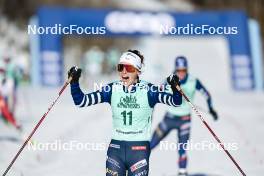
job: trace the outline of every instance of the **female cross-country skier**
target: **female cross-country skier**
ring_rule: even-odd
[[[187,101],[183,100],[182,105],[176,108],[172,107],[169,108],[162,122],[160,122],[153,135],[151,140],[150,145],[151,150],[157,146],[161,140],[167,136],[171,130],[176,129],[178,132],[178,144],[185,144],[189,141],[191,122],[191,109]],[[180,84],[183,91],[192,101],[197,90],[203,94],[206,98],[210,114],[211,114],[215,121],[218,119],[218,116],[212,105],[211,97],[209,93],[199,80],[188,73],[188,66],[187,59],[183,56],[178,56],[175,61],[175,68],[174,74],[177,74],[180,80]],[[179,155],[179,162],[178,160],[179,171],[178,176],[187,176],[187,172],[186,168],[187,164],[187,157],[185,149],[183,145],[178,145],[179,147],[178,151]]]
[[[182,103],[182,97],[176,89],[176,85],[179,83],[179,79],[176,75],[172,75],[167,78],[169,84],[172,88],[173,94],[162,92],[160,92],[158,87],[152,84],[139,79],[144,59],[140,52],[136,50],[128,50],[127,52],[123,53],[116,68],[118,69],[120,80],[106,85],[99,90],[85,95],[80,88],[78,81],[81,75],[81,68],[73,67],[68,71],[68,76],[72,76],[71,87],[71,92],[75,105],[81,107],[85,107],[101,103],[108,103],[111,105],[112,113],[112,139],[107,151],[106,170],[106,176],[127,176],[147,176],[149,172],[149,162],[150,150],[149,143],[151,136],[151,125],[153,108],[157,103],[161,103],[177,107]]]

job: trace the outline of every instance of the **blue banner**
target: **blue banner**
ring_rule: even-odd
[[[41,65],[42,84],[54,86],[62,84],[63,80],[63,72],[62,39],[63,35],[82,35],[86,36],[97,35],[102,37],[109,36],[127,36],[138,37],[148,35],[162,35],[166,36],[191,35],[222,35],[228,39],[230,51],[230,60],[232,72],[231,75],[232,82],[235,89],[249,90],[254,88],[254,76],[253,72],[248,29],[248,19],[244,12],[240,11],[209,11],[186,13],[162,12],[141,11],[108,9],[81,9],[54,7],[43,7],[38,10],[39,26],[40,37]],[[30,31],[34,32],[33,27]]]

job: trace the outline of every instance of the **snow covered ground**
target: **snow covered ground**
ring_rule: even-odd
[[[103,147],[110,141],[111,125],[111,112],[109,106],[104,104],[91,108],[79,109],[73,106],[69,90],[68,88],[58,103],[51,112],[34,137],[36,143],[52,142],[59,140],[65,143],[72,141],[78,141],[82,143],[89,143],[89,150],[57,151],[35,151],[26,149],[21,155],[11,170],[9,175],[16,176],[24,175],[25,176],[55,176],[62,175],[67,176],[76,175],[80,176],[89,175],[104,175],[105,158],[106,152]],[[248,175],[259,176],[263,174],[264,143],[262,139],[264,131],[262,127],[264,122],[263,117],[264,111],[263,107],[264,103],[264,97],[263,93],[231,93],[233,94],[215,95],[215,99],[217,99],[217,109],[220,115],[220,120],[216,123],[211,120],[210,116],[206,115],[206,119],[223,141],[237,143],[238,151],[230,151]],[[52,97],[56,96],[57,89],[44,89],[22,88],[19,93],[20,100],[18,106],[18,113],[19,118],[24,125],[25,132],[29,132],[37,121],[46,110],[48,106],[52,101]],[[194,150],[189,152],[189,170],[191,174],[230,176],[239,175],[238,171],[223,151],[213,150],[215,151],[198,151]],[[156,176],[170,176],[175,175],[177,168],[177,152],[174,150],[160,150],[159,148],[152,153],[151,160],[151,175]],[[0,144],[1,148],[0,163],[0,172],[2,173],[21,144],[21,141],[15,141],[19,136],[11,127],[7,127],[1,121],[0,126]],[[216,143],[205,128],[194,114],[193,119],[192,142],[210,141]],[[154,111],[153,128],[161,120],[166,108],[164,105],[158,105]],[[173,143],[177,133],[173,132],[165,139]],[[90,151],[95,148],[97,151]],[[27,97],[23,101],[22,97]]]

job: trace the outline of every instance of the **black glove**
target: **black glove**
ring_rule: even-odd
[[[176,86],[176,85],[180,85],[179,78],[176,74],[171,74],[168,78],[167,76],[167,81],[170,86],[171,86],[173,93],[177,91]]]
[[[71,84],[80,82],[79,81],[80,76],[81,78],[81,74],[82,70],[76,66],[75,66],[71,67],[71,68],[68,72],[68,78],[71,77],[72,77],[72,79],[70,83]]]
[[[218,120],[218,116],[216,111],[212,108],[209,108],[209,112],[213,117],[213,118],[215,121]]]

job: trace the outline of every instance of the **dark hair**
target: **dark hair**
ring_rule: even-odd
[[[137,50],[133,50],[129,49],[128,52],[131,52],[135,54],[140,57],[142,65],[143,63],[144,65],[144,56],[140,53],[141,52]]]

